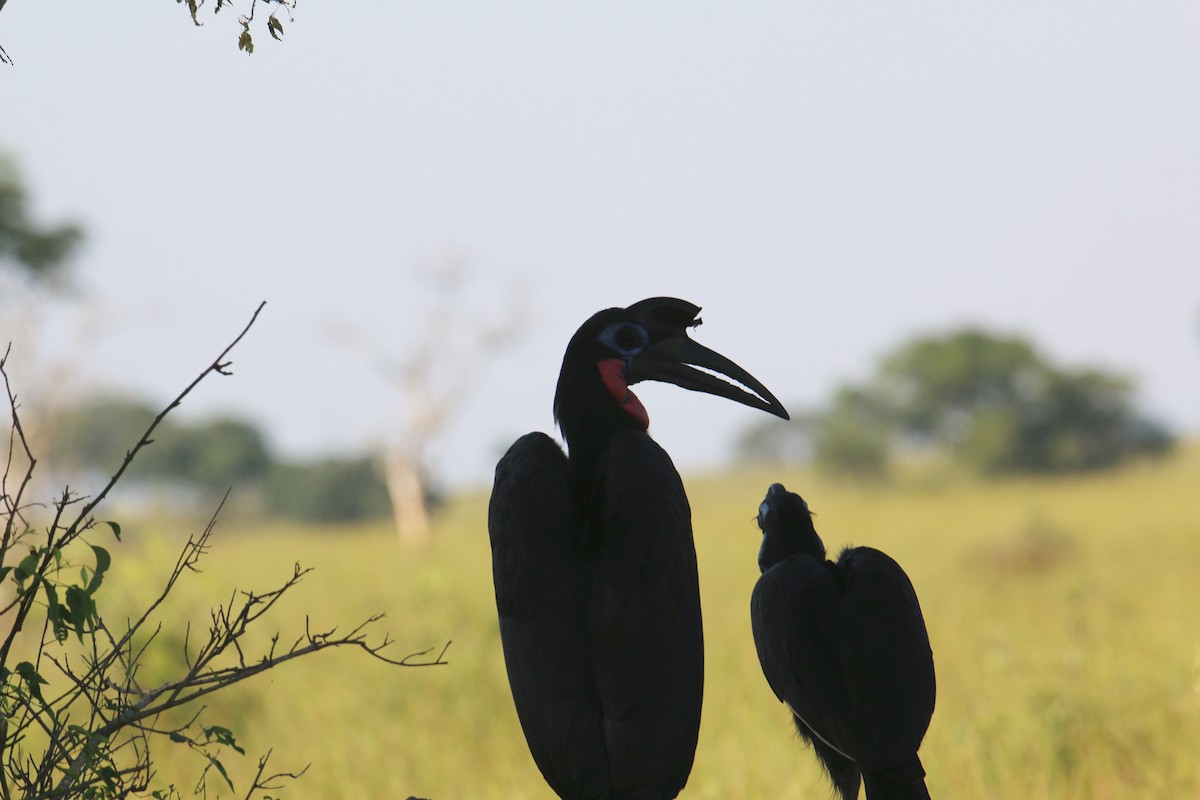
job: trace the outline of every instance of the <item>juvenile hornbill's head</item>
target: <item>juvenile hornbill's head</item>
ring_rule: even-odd
[[[688,389],[720,396],[789,419],[785,408],[758,380],[729,359],[693,341],[687,331],[700,324],[699,307],[684,300],[660,297],[643,300],[625,308],[611,308],[596,313],[577,330],[566,349],[553,409],[569,445],[585,436],[626,427],[648,427],[648,412],[628,387],[644,380],[664,381]]]
[[[770,486],[758,512],[757,523],[763,534],[758,560],[761,572],[765,572],[777,563],[798,553],[804,553],[820,561],[825,560],[826,550],[812,522],[812,513],[807,504],[800,495],[788,491],[781,483],[775,483]]]

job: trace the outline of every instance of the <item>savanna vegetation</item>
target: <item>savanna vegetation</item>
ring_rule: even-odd
[[[829,548],[848,542],[878,546],[902,562],[918,589],[935,651],[939,688],[938,707],[921,753],[934,797],[1061,799],[1192,797],[1200,790],[1200,616],[1200,503],[1200,452],[1193,445],[1161,460],[1082,477],[1014,478],[988,481],[905,470],[892,483],[868,489],[801,471],[750,470],[733,475],[685,476],[693,506],[706,630],[707,676],[704,716],[694,772],[682,797],[825,797],[828,789],[761,676],[748,624],[748,598],[757,576],[758,532],[752,519],[767,484],[777,479],[807,496]],[[405,547],[386,524],[330,528],[219,524],[206,572],[180,589],[172,614],[198,619],[209,596],[288,575],[294,560],[319,567],[277,610],[285,617],[310,612],[315,624],[384,610],[392,637],[431,647],[452,638],[448,666],[406,673],[332,653],[276,671],[269,683],[234,688],[209,704],[249,749],[269,743],[297,769],[311,762],[308,772],[285,793],[288,798],[395,797],[550,798],[526,749],[509,695],[495,620],[486,525],[486,492],[456,497],[438,518],[426,548]],[[126,525],[125,554],[110,578],[123,603],[137,604],[147,576],[175,557],[173,525]],[[166,775],[188,767],[185,749],[162,751],[156,766]]]

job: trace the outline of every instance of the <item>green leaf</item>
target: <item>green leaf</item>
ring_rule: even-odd
[[[28,683],[47,684],[46,680],[40,676],[33,664],[27,661],[18,663],[14,671]]]
[[[203,729],[208,739],[214,739],[220,744],[229,746],[240,754],[245,755],[244,749],[237,744],[233,733],[230,729],[220,726],[213,726]]]
[[[185,736],[176,731],[172,731],[169,735],[170,741],[178,743],[189,743],[190,740]]]
[[[283,32],[283,28],[282,24],[276,16],[273,15],[269,18],[267,28],[272,37],[278,41],[282,39]]]
[[[115,538],[119,541],[121,541],[121,526],[117,522],[113,521],[104,521],[111,528]]]
[[[252,55],[254,47],[252,37],[247,27],[239,37],[238,44],[239,50],[242,50]]]
[[[18,583],[22,583],[37,572],[39,557],[37,551],[32,551],[16,566],[15,575]]]
[[[42,580],[47,602],[47,616],[53,628],[56,639],[60,642],[64,641],[68,635],[68,629],[62,614],[63,608],[58,599],[57,592],[52,584],[48,581]]]
[[[103,765],[96,771],[98,775],[104,782],[106,786],[109,790],[114,790],[117,786],[117,781],[120,774],[112,765]]]
[[[219,760],[215,756],[209,755],[208,758],[212,765],[216,767],[232,791],[234,787],[230,778],[227,772]]]
[[[45,702],[41,692],[40,685],[48,683],[37,671],[33,664],[27,661],[19,663],[16,667],[14,671],[23,679],[31,696],[40,701],[45,705]]]
[[[66,604],[68,608],[68,614],[71,625],[75,630],[80,641],[82,642],[83,636],[88,627],[87,623],[96,616],[96,606],[90,595],[83,588],[76,586],[72,586],[67,589],[66,596]]]
[[[0,567],[0,582],[2,582],[13,569],[11,566]]]
[[[88,585],[86,590],[89,595],[95,593],[98,589],[103,580],[104,575],[111,565],[111,556],[107,550],[98,546],[92,545],[91,547],[96,559],[96,564],[92,578]]]

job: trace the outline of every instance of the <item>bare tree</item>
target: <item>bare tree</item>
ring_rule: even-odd
[[[335,339],[366,357],[381,377],[396,389],[400,400],[400,429],[383,450],[383,465],[397,533],[407,542],[426,542],[429,530],[429,451],[432,443],[445,433],[472,392],[485,361],[511,345],[524,326],[525,308],[523,293],[515,287],[501,303],[493,302],[490,311],[480,314],[467,302],[472,273],[465,258],[451,254],[417,271],[428,287],[430,300],[426,307],[420,336],[410,339],[408,352],[399,355],[359,329],[344,325],[329,326]]]

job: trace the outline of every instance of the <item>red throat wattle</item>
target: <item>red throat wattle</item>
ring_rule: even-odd
[[[629,388],[625,376],[623,360],[614,358],[597,361],[597,366],[603,381],[604,385],[612,397],[616,400],[623,410],[639,422],[642,428],[647,429],[649,424],[648,413],[638,398]]]

